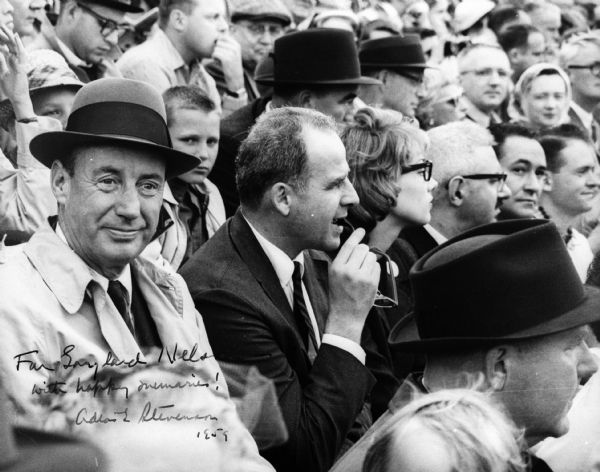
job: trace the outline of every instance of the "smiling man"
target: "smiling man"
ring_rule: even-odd
[[[494,149],[503,171],[507,174],[506,184],[511,191],[511,197],[502,202],[501,211],[498,219],[525,218],[536,218],[539,214],[539,201],[546,179],[546,159],[544,150],[537,140],[534,131],[519,124],[500,124],[489,127],[495,141]]]
[[[379,278],[379,266],[365,244],[359,244],[365,233],[363,229],[356,230],[342,246],[332,263],[320,252],[306,250],[335,251],[340,246],[341,220],[359,199],[348,178],[349,169],[344,148],[332,119],[318,112],[294,107],[286,107],[263,114],[242,145],[237,160],[237,182],[241,203],[240,209],[182,268],[181,273],[191,289],[196,308],[202,310],[216,358],[229,363],[257,366],[263,375],[273,379],[289,436],[287,443],[262,452],[279,471],[327,471],[343,446],[358,437],[349,435],[357,416],[365,427],[370,422],[362,415],[375,379],[360,343],[366,317],[372,306]]]
[[[541,203],[544,213],[555,222],[567,242],[567,246],[582,280],[586,278],[588,268],[593,258],[592,250],[586,238],[574,228],[581,216],[592,208],[593,201],[597,195],[600,183],[597,173],[598,162],[593,146],[588,137],[582,129],[572,124],[566,124],[543,132],[540,137],[540,142],[545,151],[551,183],[551,188],[544,191],[541,198]]]
[[[458,65],[460,76],[460,83],[464,90],[465,102],[467,106],[467,114],[466,118],[485,127],[502,121],[498,113],[502,103],[508,95],[511,72],[509,60],[505,52],[499,47],[483,44],[477,44],[462,51],[458,56]]]

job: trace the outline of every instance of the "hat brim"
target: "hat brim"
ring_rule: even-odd
[[[116,145],[129,146],[159,154],[164,159],[166,166],[166,179],[170,179],[189,171],[198,166],[202,162],[198,158],[171,148],[146,141],[126,137],[99,135],[66,131],[52,131],[35,136],[30,143],[30,151],[36,159],[49,168],[55,160],[60,160],[71,153],[76,147],[94,145]]]
[[[407,63],[409,64],[401,63],[361,63],[361,68],[364,69],[403,69],[407,68],[416,69],[424,69],[428,68],[435,69],[439,68],[430,65],[426,63]]]
[[[255,82],[265,85],[275,85],[279,84],[284,85],[382,85],[382,82],[374,78],[362,76],[358,78],[345,79],[331,80],[313,81],[301,80],[297,81],[291,80],[277,80],[272,76],[267,76],[263,77],[255,78]]]
[[[496,337],[455,337],[420,339],[414,316],[412,312],[399,321],[392,329],[388,339],[391,349],[395,351],[418,353],[423,353],[450,350],[456,350],[479,347],[504,342],[517,341],[557,333],[595,322],[600,320],[600,288],[584,285],[584,300],[576,307],[544,323],[509,335]]]
[[[0,467],[1,472],[88,472],[96,471],[106,465],[104,455],[98,448],[91,444],[68,436],[40,431],[21,427],[16,427],[14,433],[18,452],[18,456],[12,464],[5,467]]]
[[[241,20],[256,21],[271,21],[281,23],[281,25],[285,27],[290,25],[292,22],[292,18],[283,14],[275,13],[258,13],[260,14],[244,13],[234,12],[231,16],[231,23]]]
[[[87,3],[90,3],[105,6],[117,10],[130,13],[141,13],[145,11],[141,8],[128,4],[116,1],[106,0],[86,0]]]

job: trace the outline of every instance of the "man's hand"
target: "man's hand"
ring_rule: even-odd
[[[4,25],[0,25],[0,87],[3,93],[11,102],[17,119],[28,118],[35,116],[29,93],[29,87],[26,69],[27,61],[27,56],[22,42],[18,35],[14,33]]]
[[[236,92],[244,87],[243,67],[242,65],[241,48],[238,42],[231,36],[227,34],[218,39],[212,56],[214,60],[218,60],[221,64],[225,79],[227,89],[233,92]]]
[[[369,251],[369,247],[364,244],[359,244],[365,234],[364,229],[360,228],[354,231],[339,251],[329,270],[329,288],[330,308],[329,315],[325,332],[338,335],[359,343],[366,318],[373,304],[380,277],[380,267],[377,261],[377,256]]]

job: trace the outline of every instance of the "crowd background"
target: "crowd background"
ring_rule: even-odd
[[[189,471],[193,470],[364,471],[591,471],[600,466],[598,351],[600,231],[600,0],[0,0],[0,342],[0,387],[0,470]],[[184,405],[176,421],[216,421],[201,443],[194,423],[123,424],[128,415],[148,418],[148,401]],[[159,361],[171,344],[201,347],[203,366],[164,367]],[[112,365],[90,378],[82,373],[108,354],[118,359],[138,359],[124,372]],[[72,346],[76,369],[62,377],[50,366],[65,359],[65,346]],[[136,222],[146,222],[137,230],[108,229],[114,243],[104,240],[107,221]],[[126,182],[148,168],[131,189]],[[138,386],[154,384],[154,397]],[[205,391],[188,390],[202,379]],[[82,381],[94,386],[77,395]],[[19,361],[22,352],[36,361]]]

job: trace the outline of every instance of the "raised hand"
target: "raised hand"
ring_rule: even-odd
[[[235,92],[244,87],[244,83],[241,48],[238,42],[231,35],[227,34],[218,39],[212,56],[214,60],[218,60],[221,64],[225,79],[226,85],[228,90]]]

